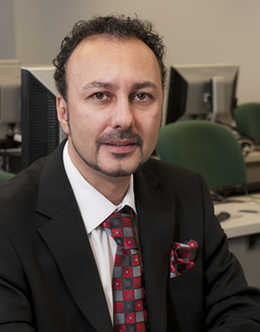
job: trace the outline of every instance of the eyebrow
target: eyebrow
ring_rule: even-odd
[[[93,81],[94,82],[87,83],[83,88],[83,89],[94,88],[102,88],[111,90],[115,90],[117,85],[109,82],[105,82]],[[139,90],[145,88],[151,88],[156,89],[158,88],[157,85],[152,82],[148,81],[146,81],[139,83],[135,83],[133,86],[133,90]]]
[[[135,89],[133,90],[139,90],[145,88],[151,88],[156,89],[158,88],[157,85],[150,81],[144,81],[146,82],[138,83],[134,84],[133,88]]]
[[[94,82],[87,83],[83,88],[83,89],[94,88],[99,87],[107,89],[115,89],[116,85],[108,82],[104,82],[92,81]]]

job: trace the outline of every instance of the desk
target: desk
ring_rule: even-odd
[[[249,182],[260,181],[260,151],[252,151],[254,152],[250,152],[245,158],[246,167],[247,173],[247,181]]]
[[[221,225],[227,235],[230,251],[234,253],[240,262],[244,270],[249,285],[259,287],[260,289],[260,194],[254,194],[252,195],[228,198],[226,202],[214,204],[215,212],[217,214],[224,211],[230,213],[230,218],[225,221],[221,222]],[[239,212],[242,210],[252,210],[257,211],[257,213],[245,212]]]

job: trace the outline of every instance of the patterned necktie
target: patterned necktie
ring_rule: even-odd
[[[143,275],[141,267],[134,225],[134,213],[130,207],[126,206],[121,211],[113,214],[106,220],[102,224],[109,235],[113,237],[117,244],[117,249],[114,268],[112,286],[113,290],[114,312],[114,323],[116,332],[142,332],[147,331],[147,315],[145,299],[145,293],[142,284]]]

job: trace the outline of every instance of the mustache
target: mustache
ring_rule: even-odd
[[[97,143],[98,145],[110,143],[117,140],[129,139],[130,140],[137,145],[141,147],[143,144],[143,140],[139,135],[134,133],[130,130],[125,130],[117,129],[112,132],[108,134],[106,134],[97,139]]]

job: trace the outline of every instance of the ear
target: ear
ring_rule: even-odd
[[[67,103],[61,95],[62,94],[58,94],[56,100],[57,116],[60,124],[63,130],[66,135],[69,135],[69,130],[68,117],[69,119]]]

